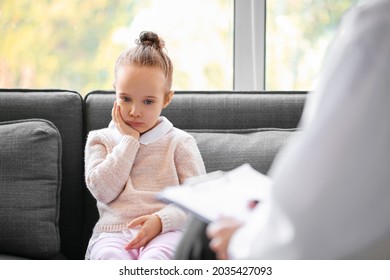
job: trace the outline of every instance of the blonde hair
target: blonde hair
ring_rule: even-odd
[[[139,34],[139,39],[135,40],[136,46],[128,49],[122,52],[118,58],[115,65],[115,83],[117,78],[117,72],[120,66],[133,64],[141,66],[156,67],[162,70],[166,78],[168,91],[171,89],[172,83],[173,65],[169,57],[166,52],[165,47],[165,43],[163,39],[159,37],[156,33],[149,31],[144,31]]]

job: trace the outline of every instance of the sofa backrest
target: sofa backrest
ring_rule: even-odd
[[[306,96],[306,92],[238,92],[220,91],[206,92],[176,91],[172,103],[161,113],[168,118],[177,127],[185,130],[204,129],[237,129],[239,130],[256,128],[296,128],[300,119],[304,103]],[[111,111],[115,96],[113,91],[94,91],[85,96],[85,127],[87,132],[107,126],[111,119]]]
[[[43,119],[48,120],[56,126],[62,138],[62,180],[60,196],[60,210],[59,227],[61,242],[61,252],[66,258],[73,259],[78,259],[84,254],[83,249],[80,245],[82,242],[82,233],[84,216],[83,197],[84,180],[83,177],[83,127],[82,98],[78,93],[64,90],[29,90],[7,89],[0,89],[0,121],[8,121],[30,119]]]
[[[263,173],[267,173],[275,153],[297,126],[301,116],[306,96],[306,92],[219,92],[179,92],[175,93],[172,103],[162,112],[175,126],[191,133],[197,141],[205,161],[207,172],[218,170],[230,170],[245,162],[251,163],[255,169]],[[107,126],[111,119],[111,111],[115,96],[113,91],[95,91],[88,94],[85,99],[85,122],[86,136],[89,131],[99,129]]]

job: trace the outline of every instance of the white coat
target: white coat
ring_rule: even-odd
[[[329,49],[315,90],[309,94],[300,124],[301,130],[278,155],[271,168],[269,175],[273,180],[272,194],[270,202],[258,206],[249,222],[236,231],[229,243],[228,251],[230,259],[349,259],[390,258],[390,51],[390,0],[368,0],[360,3],[345,16],[338,33]]]

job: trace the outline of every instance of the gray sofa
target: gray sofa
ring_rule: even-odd
[[[86,188],[84,181],[84,144],[89,131],[107,126],[110,120],[114,95],[113,91],[97,91],[89,93],[84,99],[76,92],[64,90],[36,90],[0,89],[0,259],[83,259],[86,247],[94,225],[98,217],[95,201]],[[208,172],[219,170],[229,170],[247,162],[260,172],[267,173],[276,153],[294,132],[300,118],[306,96],[305,92],[219,92],[176,92],[173,102],[163,113],[175,126],[191,133],[197,141]]]

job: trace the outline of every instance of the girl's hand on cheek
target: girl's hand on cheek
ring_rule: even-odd
[[[121,108],[120,107],[117,103],[117,101],[115,101],[114,104],[112,111],[112,119],[114,122],[117,128],[120,132],[123,135],[127,135],[131,136],[137,140],[139,140],[140,136],[140,133],[136,130],[124,122],[120,113]]]

